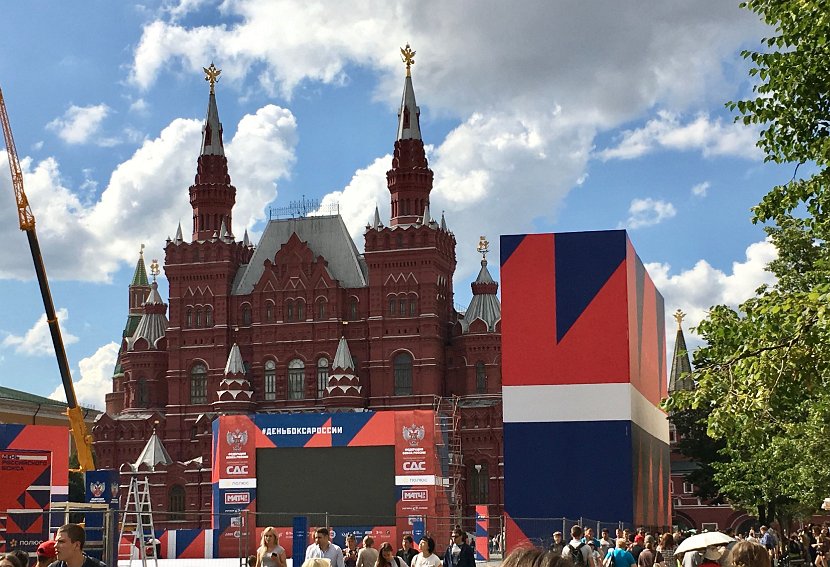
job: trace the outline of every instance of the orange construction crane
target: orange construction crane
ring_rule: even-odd
[[[67,402],[67,414],[76,448],[79,462],[79,471],[95,470],[92,449],[92,437],[88,432],[82,411],[78,405],[64,345],[51,294],[35,229],[35,219],[24,191],[22,171],[16,150],[3,95],[0,88],[0,116],[10,167],[17,208],[20,229],[26,233],[45,309],[47,321],[55,351]]]

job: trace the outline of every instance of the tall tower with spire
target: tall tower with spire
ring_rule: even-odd
[[[691,375],[691,366],[684,335],[682,327],[682,323],[686,315],[679,308],[673,315],[677,323],[677,330],[668,387],[668,393],[671,394],[677,391],[690,390],[694,388],[694,384]]]
[[[143,255],[144,249],[144,244],[142,244],[140,249],[139,258],[137,262],[132,280],[129,287],[129,314],[140,316],[142,312],[142,307],[151,289],[149,284]]]
[[[204,69],[207,80],[210,84],[210,93],[206,119],[203,127],[201,149],[194,184],[189,188],[190,202],[193,209],[193,222],[192,241],[203,241],[215,238],[223,239],[232,235],[232,209],[235,203],[236,188],[232,185],[228,170],[227,160],[224,153],[222,125],[219,117],[215,94],[215,84],[222,72],[211,63],[210,67]]]
[[[427,164],[419,122],[419,110],[415,101],[411,72],[415,53],[408,45],[401,50],[406,72],[391,170],[386,173],[391,199],[391,217],[389,226],[383,226],[377,210],[365,233],[365,257],[369,270],[369,323],[371,336],[382,336],[386,339],[371,346],[370,359],[380,361],[391,370],[394,365],[412,364],[412,388],[399,379],[399,384],[385,385],[385,391],[377,392],[373,384],[372,395],[399,395],[403,392],[419,395],[442,393],[447,386],[442,365],[451,329],[456,322],[452,283],[456,265],[455,237],[449,230],[443,215],[440,223],[432,217],[429,204],[433,175]]]
[[[420,110],[416,103],[411,74],[411,67],[414,63],[415,53],[408,44],[401,51],[403,61],[406,65],[406,74],[400,108],[398,114],[398,125],[393,157],[392,169],[387,172],[387,184],[391,198],[391,214],[390,225],[413,224],[423,218],[425,209],[429,209],[429,199],[433,181],[433,172],[428,166],[419,124]]]

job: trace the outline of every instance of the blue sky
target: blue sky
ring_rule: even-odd
[[[412,74],[435,180],[431,213],[445,216],[459,243],[454,299],[462,310],[470,300],[469,283],[478,270],[477,236],[486,235],[497,253],[498,234],[625,228],[665,298],[668,314],[681,307],[695,325],[712,303],[738,304],[771,277],[762,269],[775,253],[748,211],[770,187],[791,177],[793,168],[765,164],[754,146],[756,131],[734,124],[723,103],[751,93],[740,49],[756,47],[765,31],[754,16],[723,0],[648,2],[644,0],[600,5],[574,0],[502,2],[324,2],[245,0],[124,3],[99,0],[81,3],[14,2],[4,8],[5,31],[0,38],[0,77],[57,306],[80,399],[101,409],[126,315],[127,288],[142,242],[148,259],[163,258],[164,241],[181,221],[186,237],[191,231],[187,190],[194,176],[208,89],[201,69],[212,61],[224,71],[216,89],[232,179],[238,190],[233,229],[239,239],[247,227],[256,242],[268,210],[304,196],[337,203],[358,245],[376,203],[385,219],[389,206],[384,173],[390,166],[404,71],[398,49],[409,42],[417,53]],[[0,163],[0,320],[0,385],[63,397],[25,238],[17,225],[6,156]]]

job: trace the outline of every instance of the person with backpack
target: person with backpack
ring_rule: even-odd
[[[581,541],[583,533],[582,529],[578,524],[571,527],[571,540],[563,549],[562,556],[571,560],[575,567],[594,567],[591,557],[592,553],[588,545]]]
[[[618,538],[616,541],[616,548],[609,550],[603,561],[603,567],[630,567],[637,564],[637,563],[632,554],[627,549],[629,543],[626,538]]]

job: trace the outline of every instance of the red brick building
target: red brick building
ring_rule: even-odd
[[[433,219],[429,210],[433,173],[427,162],[411,77],[406,73],[393,158],[387,177],[392,217],[384,224],[377,211],[364,233],[364,251],[361,255],[339,215],[269,220],[257,246],[233,236],[233,210],[237,188],[232,185],[215,94],[211,88],[194,184],[188,189],[193,212],[191,237],[185,240],[181,227],[166,246],[163,269],[170,285],[167,305],[147,276],[143,258],[139,258],[129,293],[129,314],[105,412],[93,427],[99,467],[145,472],[151,480],[154,511],[170,513],[172,519],[192,525],[196,516],[189,512],[211,510],[211,422],[220,413],[350,411],[396,409],[440,409],[449,423],[454,449],[449,465],[457,515],[473,516],[472,505],[487,503],[494,514],[501,514],[502,454],[500,347],[500,305],[486,259],[472,288],[474,297],[465,313],[456,312],[453,301],[456,240],[445,218]],[[203,514],[199,519],[205,527],[210,518]]]

